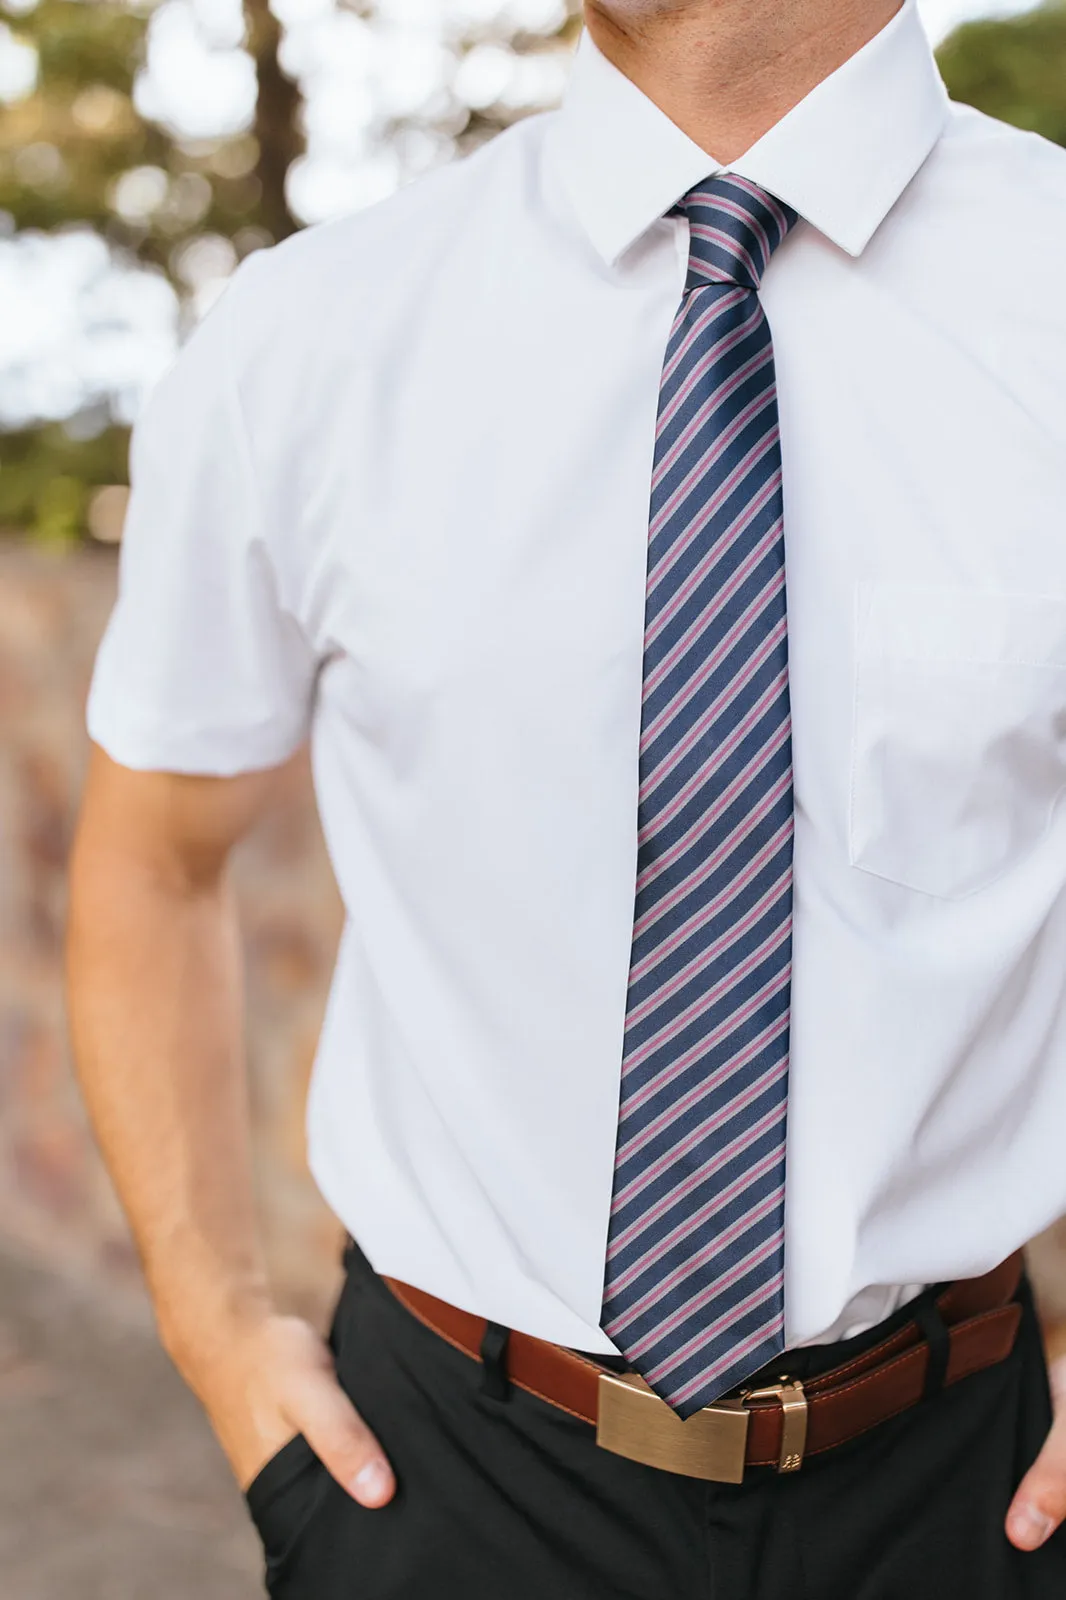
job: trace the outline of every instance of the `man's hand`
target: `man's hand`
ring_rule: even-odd
[[[1055,1419],[1043,1449],[1019,1487],[1008,1514],[1006,1526],[1009,1539],[1020,1550],[1031,1551],[1042,1545],[1066,1518],[1066,1354],[1051,1362],[1050,1373]]]
[[[396,1484],[383,1450],[338,1383],[330,1350],[311,1325],[297,1318],[267,1312],[244,1327],[235,1329],[215,1345],[218,1353],[206,1363],[177,1349],[171,1352],[191,1387],[198,1393],[241,1486],[245,1489],[269,1458],[297,1433],[302,1433],[332,1476],[363,1506],[376,1509],[390,1501]]]

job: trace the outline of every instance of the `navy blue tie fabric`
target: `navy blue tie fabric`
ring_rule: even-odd
[[[636,905],[624,1044],[617,1150],[601,1324],[635,1369],[683,1418],[717,1399],[783,1350],[783,1222],[791,964],[793,807],[780,446],[773,345],[757,291],[769,259],[797,219],[796,213],[745,179],[724,173],[692,189],[675,208],[689,218],[691,244],[687,284],[668,342],[661,382],[651,497],[641,733]]]

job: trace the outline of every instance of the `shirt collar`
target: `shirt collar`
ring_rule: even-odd
[[[580,42],[568,91],[551,133],[559,177],[594,245],[608,263],[613,263],[692,186],[717,171],[730,170],[751,179],[788,204],[843,250],[857,257],[937,142],[948,116],[948,98],[913,0],[906,0],[902,8],[880,33],[820,84],[727,169],[715,162],[598,51],[586,30]]]

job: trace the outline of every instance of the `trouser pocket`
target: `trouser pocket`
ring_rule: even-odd
[[[271,1590],[291,1564],[325,1496],[330,1481],[328,1472],[303,1435],[297,1434],[269,1459],[245,1491],[245,1500],[264,1549],[267,1587]]]

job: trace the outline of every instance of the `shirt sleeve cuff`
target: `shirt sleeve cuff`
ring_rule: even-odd
[[[305,722],[273,723],[257,727],[185,726],[169,725],[165,727],[126,716],[121,718],[109,713],[90,697],[86,722],[90,738],[116,763],[133,770],[223,777],[280,766],[291,757],[307,737]]]

